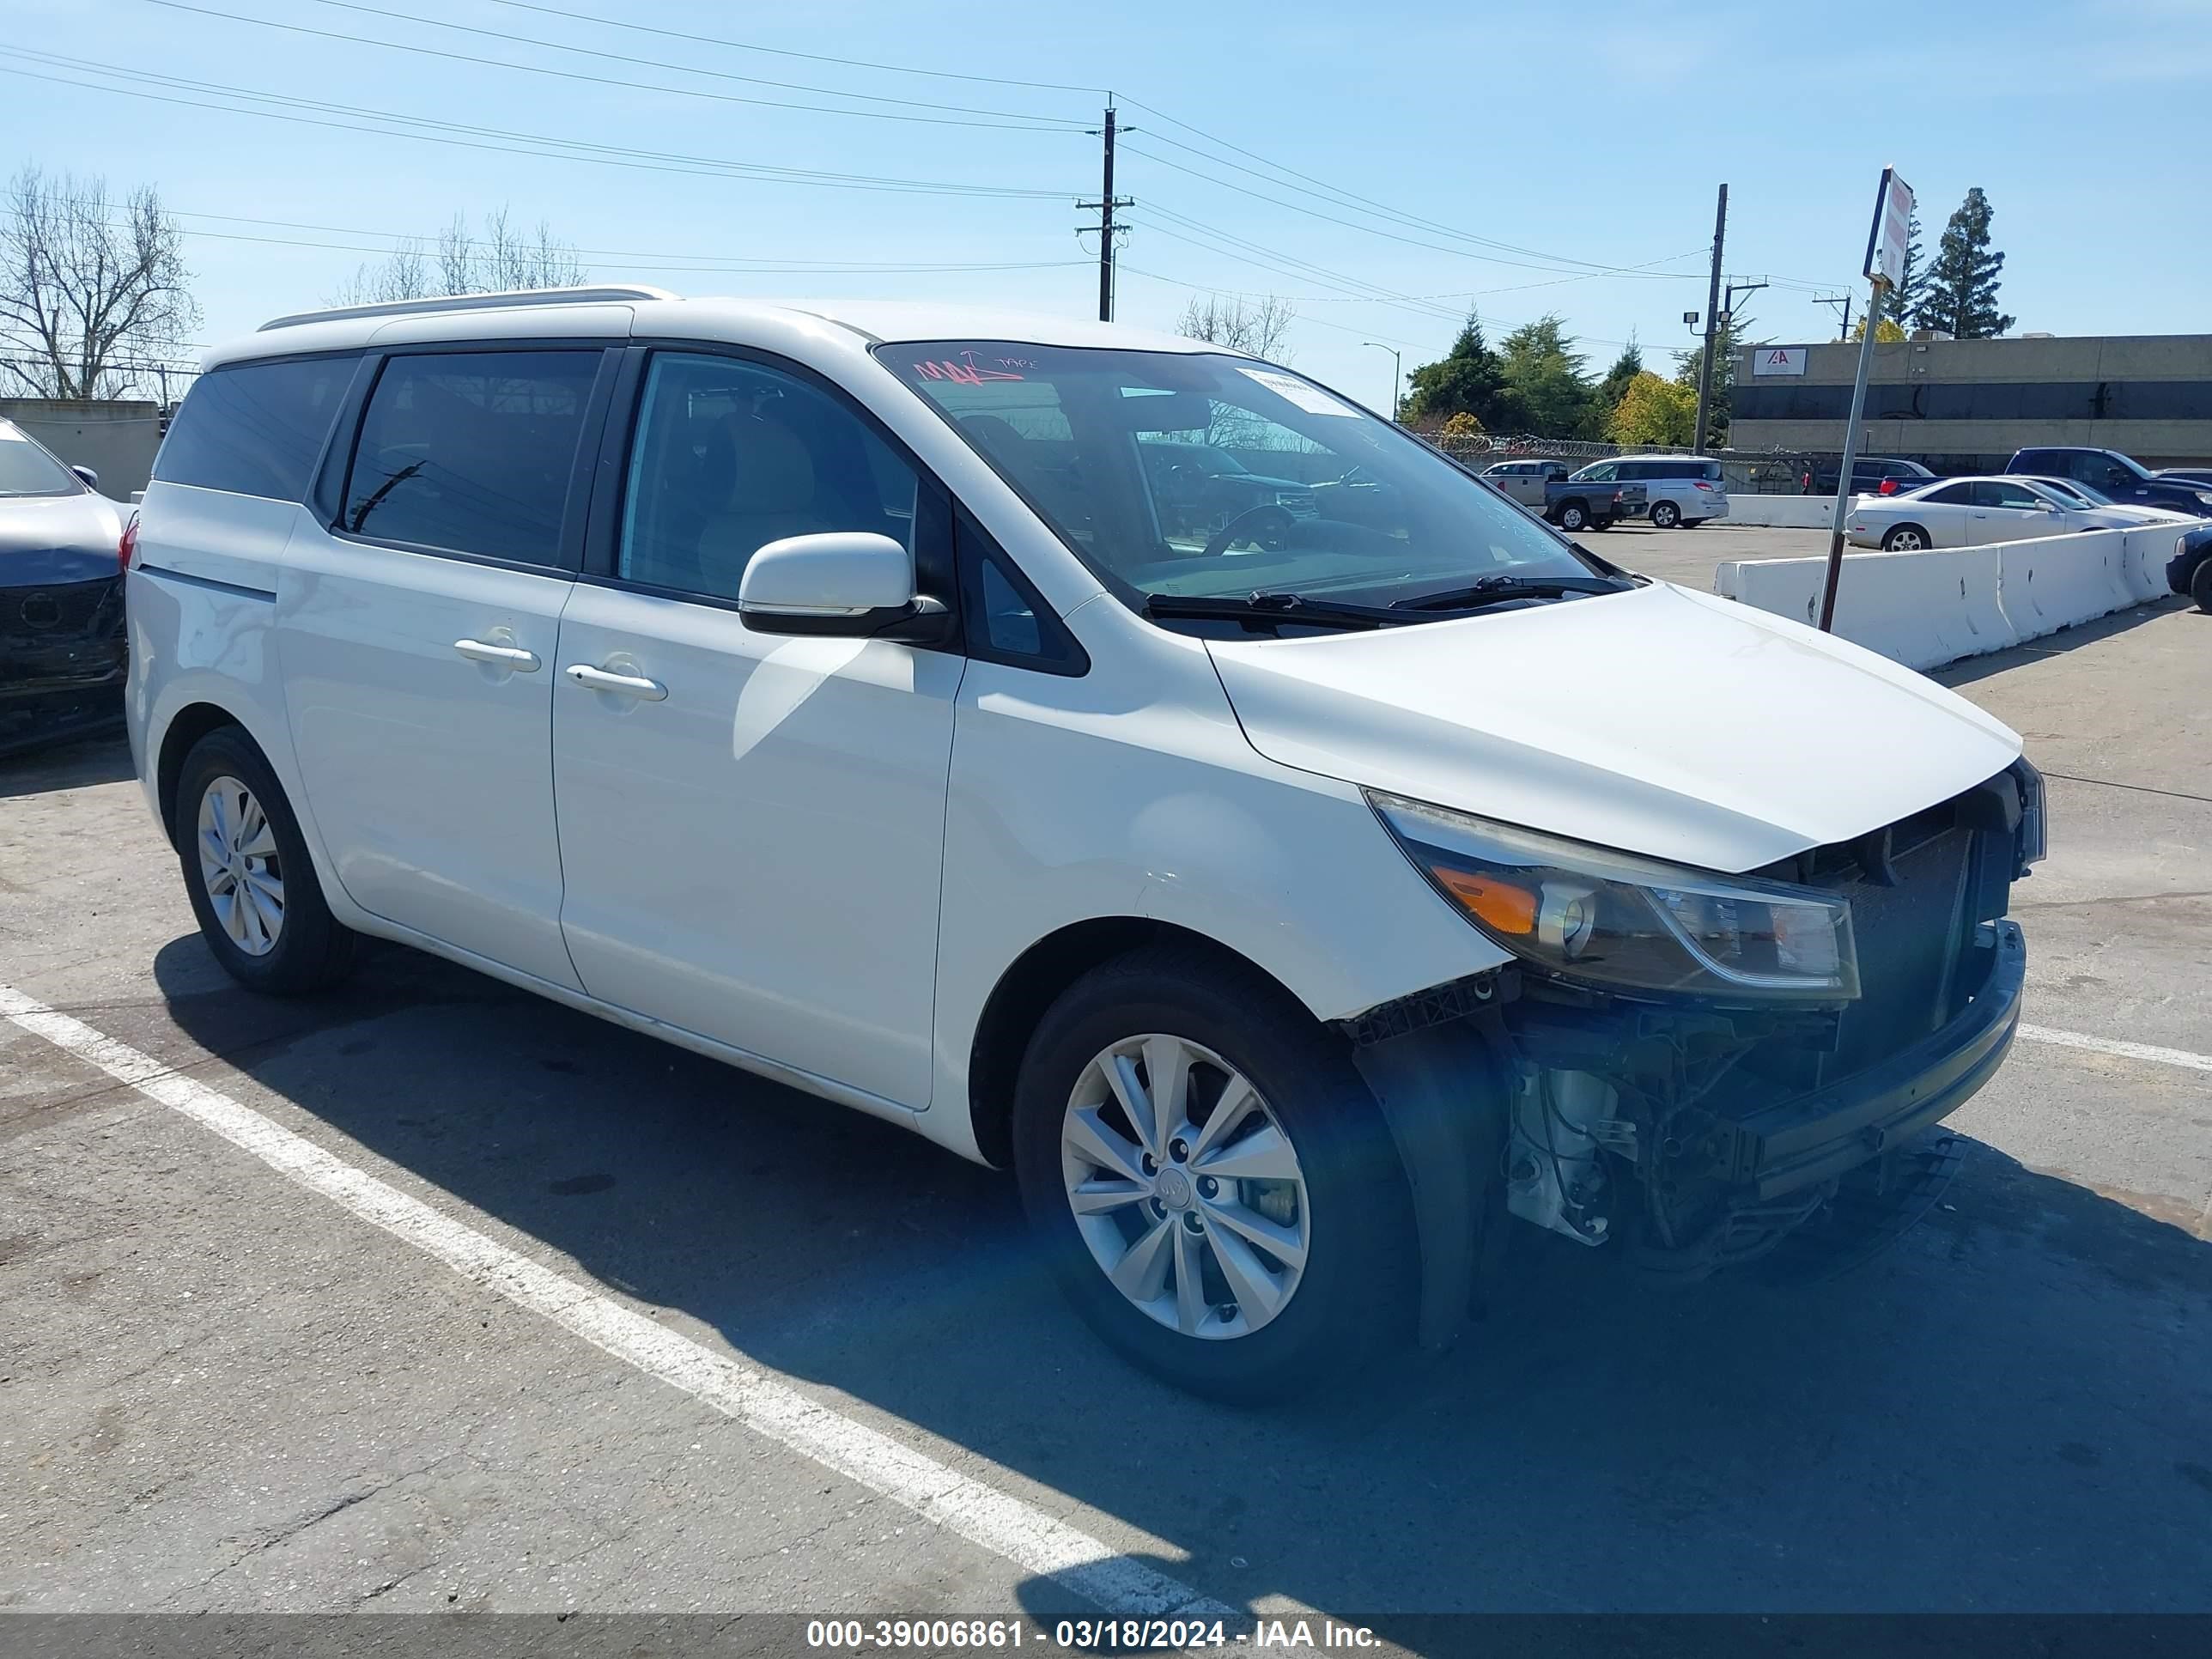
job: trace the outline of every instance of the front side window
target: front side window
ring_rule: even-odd
[[[760,547],[784,538],[839,531],[886,534],[913,552],[918,479],[913,468],[848,408],[809,382],[764,365],[733,358],[665,353],[653,358],[642,397],[626,486],[617,572],[628,580],[734,601],[747,562]]]
[[[1589,580],[1595,570],[1528,515],[1471,475],[1394,426],[1283,369],[1226,356],[978,342],[935,342],[880,346],[878,358],[955,429],[1125,604],[1141,609],[1149,599],[1241,600],[1255,594],[1374,607],[1462,590],[1487,578]]]
[[[33,495],[66,495],[79,493],[84,487],[74,473],[26,434],[5,420],[0,420],[0,497]]]
[[[281,500],[302,500],[336,412],[358,368],[357,356],[326,356],[243,364],[216,369],[199,376],[173,417],[151,471],[157,481]]]
[[[2036,509],[2046,504],[2042,498],[2027,487],[1992,479],[1975,486],[1975,504],[1978,506],[2007,508]]]
[[[563,510],[591,389],[602,356],[596,349],[538,351],[434,353],[392,357],[386,362],[365,410],[345,491],[340,528],[371,538],[544,566],[559,565]]]
[[[1615,463],[1607,462],[1591,465],[1571,475],[1573,481],[1609,483],[1616,481],[1621,475]]]

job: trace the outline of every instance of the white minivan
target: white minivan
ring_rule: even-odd
[[[1101,1336],[1187,1388],[1241,1399],[1277,1395],[1412,1341],[1449,1341],[1516,1218],[1667,1279],[1835,1264],[1902,1231],[1939,1191],[1955,1154],[1939,1122],[1996,1071],[2018,1024],[2025,958],[2007,896],[2044,846],[2041,784],[2014,732],[1924,678],[1786,620],[1622,570],[1571,544],[1390,423],[1298,374],[1191,340],[1107,325],[884,305],[793,308],[617,287],[354,307],[281,319],[212,355],[175,418],[126,542],[131,746],[210,950],[250,989],[304,994],[340,981],[364,935],[398,941],[915,1130],[963,1157],[1013,1169],[1039,1249]],[[1173,481],[1199,446],[1276,484],[1225,519]]]

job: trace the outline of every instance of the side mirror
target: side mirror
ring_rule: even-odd
[[[947,613],[940,602],[916,595],[912,556],[901,544],[880,533],[854,532],[802,535],[768,543],[752,555],[741,578],[738,606],[744,625],[753,631],[791,635],[910,637],[903,625],[943,618]]]
[[[80,465],[73,465],[70,470],[88,488],[97,490],[99,484],[99,476],[94,469]]]

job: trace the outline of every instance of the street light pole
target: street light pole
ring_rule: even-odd
[[[1394,423],[1397,422],[1400,414],[1402,382],[1402,355],[1398,348],[1376,342],[1363,342],[1363,345],[1389,351],[1394,361],[1394,376],[1391,401],[1391,418]]]

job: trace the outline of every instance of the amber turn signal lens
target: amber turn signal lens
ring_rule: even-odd
[[[1530,934],[1535,930],[1540,902],[1538,893],[1503,881],[1494,876],[1440,866],[1432,867],[1435,878],[1479,920],[1497,932],[1510,934]]]

